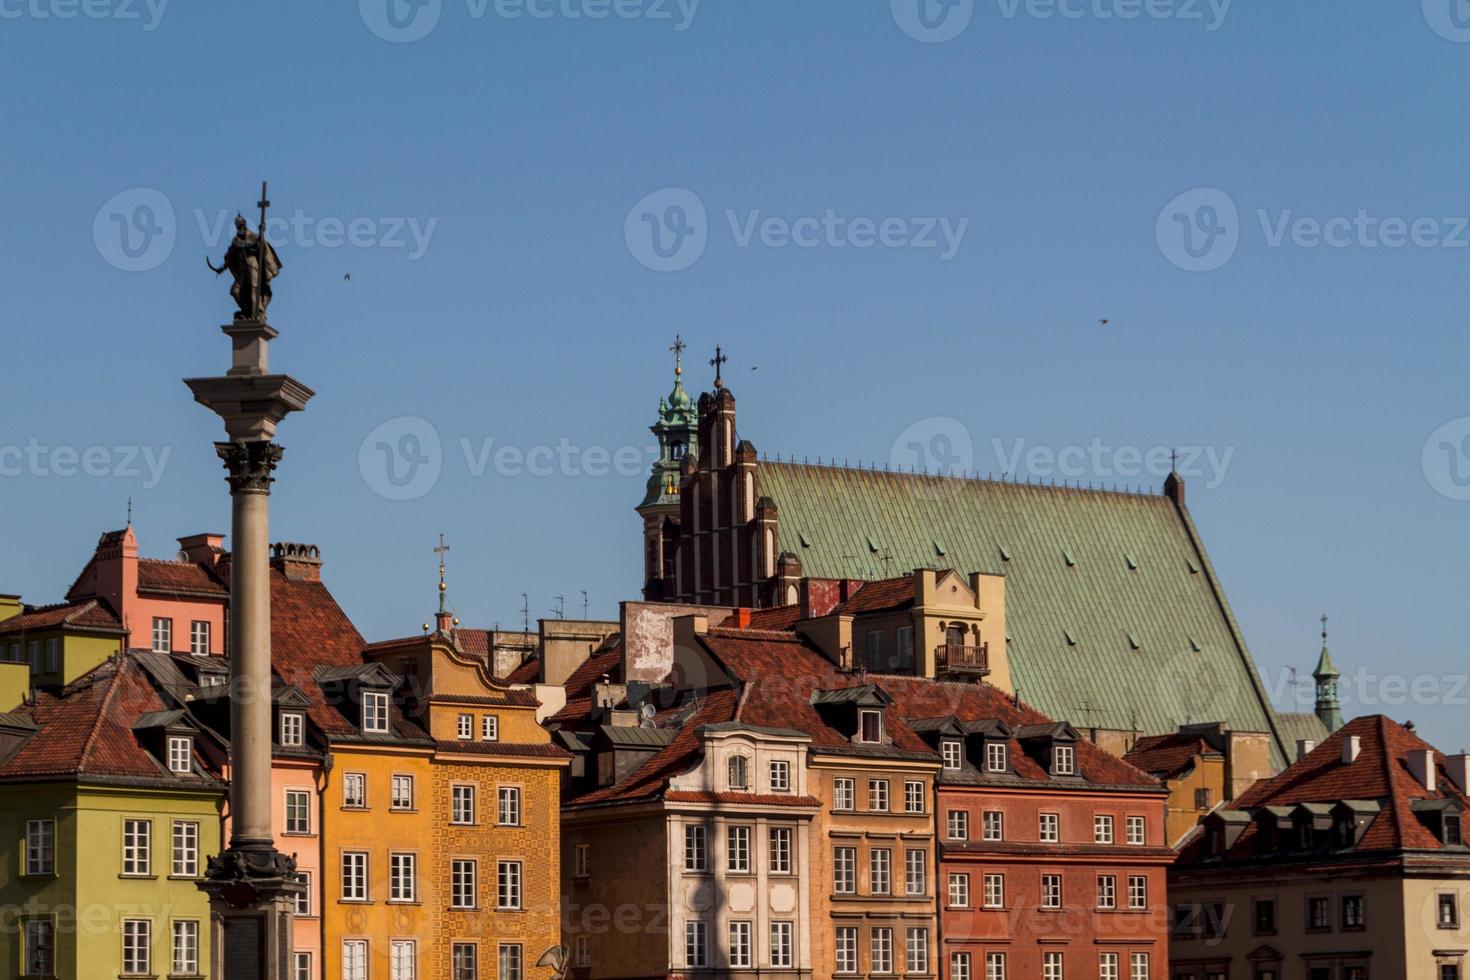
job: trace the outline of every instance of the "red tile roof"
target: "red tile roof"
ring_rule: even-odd
[[[749,628],[764,630],[790,630],[803,619],[801,605],[787,605],[783,606],[752,609],[750,613]]]
[[[849,599],[838,604],[834,609],[835,613],[850,614],[911,607],[915,599],[914,580],[911,576],[865,582]]]
[[[27,605],[21,614],[0,622],[0,635],[9,635],[59,627],[69,627],[85,629],[121,630],[121,623],[108,605],[99,598],[37,607]]]
[[[138,558],[138,588],[140,592],[150,592],[224,598],[228,598],[228,589],[223,580],[211,570],[197,563]]]
[[[571,759],[571,754],[558,745],[550,743],[522,743],[491,741],[466,741],[440,740],[435,744],[438,751],[448,753],[557,759]]]
[[[1175,732],[1169,734],[1139,738],[1131,750],[1124,755],[1124,760],[1140,770],[1164,778],[1175,778],[1193,765],[1196,758],[1203,755],[1219,753],[1205,740],[1197,734]]]
[[[716,804],[741,804],[768,807],[795,807],[800,808],[821,807],[821,801],[815,797],[778,794],[766,794],[735,792],[697,791],[671,791],[664,793],[664,799],[671,802],[705,803]]]

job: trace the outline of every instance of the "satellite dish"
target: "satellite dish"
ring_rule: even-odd
[[[657,713],[657,709],[651,704],[644,704],[641,709],[642,718],[652,721],[654,719]]]

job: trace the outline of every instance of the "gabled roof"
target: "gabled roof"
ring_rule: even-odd
[[[1201,735],[1177,731],[1169,734],[1139,738],[1133,748],[1123,756],[1125,760],[1136,767],[1161,778],[1174,778],[1192,768],[1197,757],[1220,754]]]
[[[143,592],[204,598],[228,599],[228,589],[223,580],[203,565],[193,562],[138,558],[138,591]]]
[[[913,575],[903,577],[864,582],[849,599],[838,604],[832,612],[841,614],[854,614],[911,608],[916,600]]]
[[[1236,731],[1267,731],[1277,738],[1277,756],[1284,760],[1290,750],[1276,731],[1273,710],[1187,511],[1167,496],[762,461],[759,471],[760,489],[780,505],[778,549],[795,553],[806,575],[821,578],[878,578],[854,556],[884,555],[887,568],[945,567],[1007,576],[1007,649],[1013,684],[1050,717],[1084,719],[1096,727],[1161,732],[1208,713]],[[944,556],[936,555],[935,541],[943,542]]]
[[[892,704],[892,699],[876,684],[861,684],[855,686],[830,690],[816,690],[811,695],[811,703],[818,706],[852,705],[867,706],[884,706]]]
[[[0,636],[9,636],[59,627],[89,631],[122,632],[120,621],[116,615],[104,601],[96,598],[43,606],[26,606],[22,613],[0,622]]]

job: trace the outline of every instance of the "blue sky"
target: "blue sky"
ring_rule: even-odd
[[[120,525],[130,495],[145,553],[168,556],[175,536],[228,526],[226,487],[210,445],[220,427],[178,381],[225,367],[226,286],[203,268],[235,208],[249,212],[268,176],[284,272],[276,284],[274,364],[318,390],[308,412],[285,422],[273,533],[322,545],[332,588],[370,639],[413,632],[434,603],[434,536],[450,536],[451,596],[467,624],[518,624],[522,591],[539,617],[564,593],[569,614],[609,615],[638,589],[641,466],[611,465],[645,449],[676,332],[690,342],[690,382],[707,386],[713,345],[724,344],[744,435],[766,451],[900,462],[914,438],[970,468],[1114,482],[1159,484],[1128,455],[1174,446],[1208,448],[1189,480],[1189,502],[1268,684],[1315,663],[1319,614],[1332,615],[1333,646],[1354,710],[1411,718],[1448,752],[1465,744],[1465,564],[1470,467],[1465,321],[1470,243],[1460,99],[1470,67],[1470,13],[1441,0],[1396,4],[974,0],[919,28],[916,2],[592,0],[429,0],[428,5],[259,3],[244,7],[135,0],[0,0],[0,78],[8,95],[1,147],[6,384],[0,397],[0,587],[38,602],[59,598],[102,530]],[[438,460],[438,476],[399,489],[386,479],[377,443]]]

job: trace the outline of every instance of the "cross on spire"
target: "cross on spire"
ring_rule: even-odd
[[[1321,618],[1322,628],[1322,638],[1325,644],[1328,637],[1328,616],[1324,613]]]
[[[681,363],[682,353],[686,348],[681,336],[676,334],[675,343],[668,349],[675,354],[676,360],[675,374],[678,379],[682,374],[682,367]]]
[[[446,569],[444,557],[450,548],[445,541],[444,533],[439,533],[439,545],[432,550],[439,556],[438,570],[439,576],[438,592],[439,596],[439,614],[447,613],[446,604],[446,593],[447,589],[445,577]]]
[[[722,371],[722,366],[730,360],[723,354],[722,347],[717,344],[715,357],[710,360],[710,365],[716,368],[716,372],[715,387],[718,389],[723,388]]]

